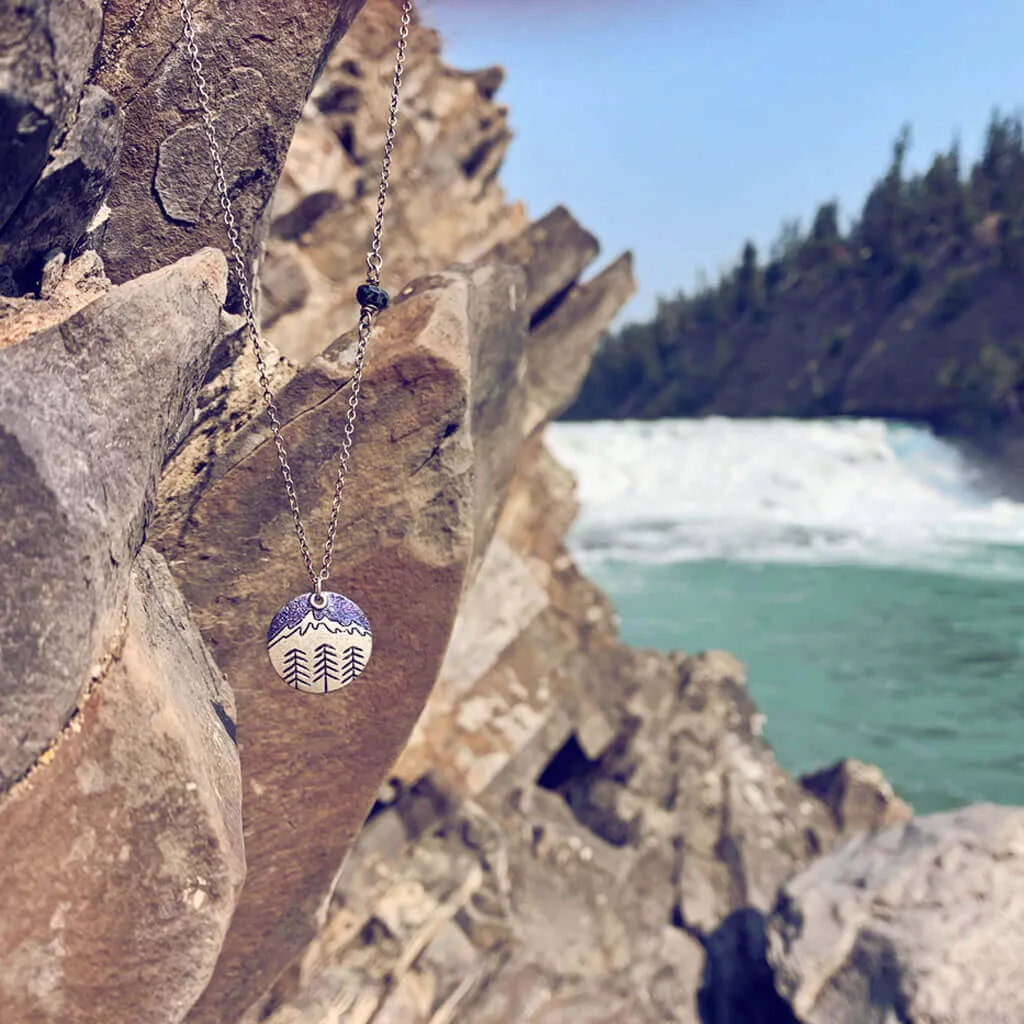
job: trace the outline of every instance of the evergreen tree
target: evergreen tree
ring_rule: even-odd
[[[758,265],[757,249],[749,240],[744,247],[740,264],[736,272],[736,291],[735,308],[737,313],[741,315],[762,307],[764,296],[762,277]]]

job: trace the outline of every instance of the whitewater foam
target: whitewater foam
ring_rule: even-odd
[[[818,564],[873,564],[925,568],[972,575],[1024,577],[1024,505],[986,492],[979,473],[957,449],[919,428],[873,420],[794,421],[709,419],[648,422],[557,423],[548,428],[547,439],[553,453],[577,475],[582,512],[569,541],[581,559],[659,563],[716,560]]]

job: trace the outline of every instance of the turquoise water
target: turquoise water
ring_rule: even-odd
[[[781,764],[793,773],[804,773],[848,755],[880,765],[901,795],[923,814],[981,800],[1024,805],[1024,588],[1019,583],[896,569],[740,564],[717,562],[653,566],[606,562],[592,567],[589,574],[612,596],[622,619],[622,634],[629,643],[663,650],[720,648],[732,651],[748,666],[751,693],[766,716],[765,734]]]
[[[581,513],[569,543],[584,569],[613,598],[627,642],[662,650],[726,649],[747,665],[749,690],[766,717],[765,734],[783,767],[800,774],[849,756],[880,765],[899,793],[923,814],[979,800],[1024,804],[1024,505],[985,490],[980,475],[957,451],[921,430],[877,421],[710,421],[644,423],[557,424],[548,434],[551,449],[577,474]]]

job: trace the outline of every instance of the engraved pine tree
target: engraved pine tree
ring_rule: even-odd
[[[363,649],[357,646],[350,646],[345,651],[342,657],[341,672],[341,685],[346,685],[355,679],[365,667],[366,659]]]
[[[322,684],[325,692],[329,689],[329,684],[338,681],[339,675],[338,656],[333,644],[324,642],[317,647],[314,654],[313,675],[313,683]]]
[[[298,648],[292,648],[287,651],[284,657],[282,678],[290,685],[296,688],[300,685],[309,685],[309,663],[305,652]]]

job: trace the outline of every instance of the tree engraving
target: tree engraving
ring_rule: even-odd
[[[326,642],[319,645],[315,650],[313,670],[313,683],[323,684],[324,693],[328,691],[330,683],[339,681],[339,669],[337,653],[332,643]]]
[[[346,649],[342,658],[341,673],[341,684],[346,685],[355,679],[365,667],[365,655],[362,648],[355,646],[351,646]]]
[[[291,648],[284,656],[283,678],[288,684],[296,688],[300,685],[309,685],[309,666],[306,654],[300,648]]]

